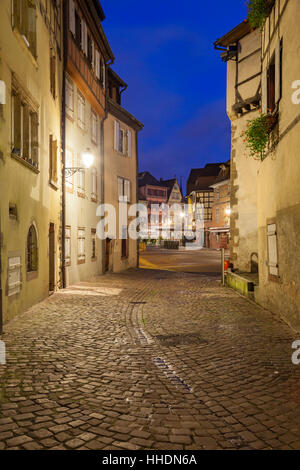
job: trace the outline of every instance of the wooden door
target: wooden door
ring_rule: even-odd
[[[55,288],[55,227],[53,223],[50,223],[49,230],[49,292],[53,292]]]

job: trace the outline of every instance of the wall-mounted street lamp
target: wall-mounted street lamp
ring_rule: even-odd
[[[94,160],[94,156],[91,152],[89,148],[88,147],[86,151],[82,153],[82,157],[81,158],[83,166],[81,167],[68,167],[64,168],[64,172],[65,178],[68,178],[72,176],[77,172],[79,171],[83,171],[89,168],[93,165]]]
[[[228,216],[232,215],[231,214],[231,210],[232,209],[229,208],[225,209],[225,214]]]

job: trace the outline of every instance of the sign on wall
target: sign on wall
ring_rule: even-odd
[[[6,87],[5,82],[0,80],[0,104],[6,104]]]
[[[21,282],[21,258],[19,257],[12,257],[8,259],[8,271],[9,269],[8,278],[8,296],[11,296],[19,293],[20,292],[22,283]]]

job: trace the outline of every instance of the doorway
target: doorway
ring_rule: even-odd
[[[107,238],[106,239],[105,257],[105,272],[107,272],[109,271],[110,255],[110,251],[111,239]]]
[[[50,223],[49,230],[49,291],[50,293],[54,292],[55,286],[55,227],[53,223]]]

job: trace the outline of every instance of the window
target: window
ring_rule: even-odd
[[[91,117],[91,139],[93,143],[97,144],[97,114],[93,111],[92,110]]]
[[[17,88],[13,82],[12,105],[12,153],[25,160],[37,168],[38,166],[38,115],[35,109],[33,108],[31,99],[17,86]]]
[[[84,130],[85,128],[85,99],[78,90],[78,126],[82,129]]]
[[[66,112],[69,117],[73,119],[74,115],[74,86],[72,81],[67,77],[66,80]]]
[[[275,110],[277,105],[280,100],[281,96],[282,70],[282,43],[279,39],[276,44],[274,54],[267,68],[263,70],[262,75],[261,85],[262,91],[262,113],[273,113]]]
[[[114,143],[114,149],[118,151],[120,153],[129,157],[133,156],[132,155],[132,133],[130,130],[126,130],[120,127],[119,121],[115,121]]]
[[[77,174],[78,176],[77,184],[78,188],[77,187],[79,196],[80,195],[83,195],[85,191],[85,170],[83,170],[85,169],[79,170]],[[78,167],[80,167],[82,166],[81,161],[80,154],[78,157]]]
[[[27,272],[32,272],[37,271],[38,267],[38,255],[37,238],[37,234],[34,225],[31,225],[28,232],[27,239]]]
[[[35,58],[36,56],[36,11],[35,2],[31,0],[13,0],[13,27],[17,29],[21,35],[26,45]]]
[[[219,208],[216,208],[216,213],[215,211],[216,218],[216,222],[219,223],[220,219],[220,212]]]
[[[91,258],[92,260],[96,260],[97,258],[96,241],[96,229],[91,229]]]
[[[96,168],[93,168],[92,171],[92,188],[91,197],[92,201],[97,202],[97,172]]]
[[[196,202],[204,205],[204,220],[212,220],[212,206],[213,202],[214,194],[213,192],[200,192],[196,194]]]
[[[268,251],[268,263],[270,277],[271,276],[279,277],[278,260],[277,237],[277,228],[275,223],[267,225],[267,229]]]
[[[65,264],[66,266],[70,266],[71,264],[71,228],[70,226],[66,226],[65,229]]]
[[[85,228],[78,228],[77,250],[77,256],[78,264],[84,263],[85,261]]]
[[[119,144],[118,151],[123,154],[126,152],[126,140],[125,142],[126,136],[125,131],[122,129],[120,129],[119,140]]]
[[[49,178],[50,182],[55,184],[56,185],[58,180],[57,169],[57,150],[58,146],[57,145],[57,140],[54,140],[52,135],[50,135],[49,142]]]
[[[272,113],[275,109],[275,59],[274,57],[269,66],[267,74],[267,102],[268,112]]]
[[[100,82],[103,88],[105,88],[105,64],[102,58],[100,58]]]
[[[130,201],[131,197],[131,184],[129,180],[119,177],[118,178],[118,195],[119,201],[131,202]]]
[[[94,61],[94,44],[89,34],[87,37],[87,57],[90,64],[91,65],[93,65]]]
[[[11,296],[17,294],[21,291],[21,258],[22,257],[18,256],[16,257],[12,257],[8,258],[8,296]]]
[[[87,41],[87,28],[86,24],[84,20],[82,20],[81,23],[81,46],[84,53],[87,57],[87,46],[88,48]]]
[[[54,99],[56,96],[56,58],[52,51],[50,53],[50,90],[53,97]]]
[[[75,38],[75,9],[74,0],[69,0],[69,26],[70,30],[72,33]]]
[[[79,48],[81,48],[82,38],[81,23],[81,19],[76,10],[75,11],[75,41]]]

